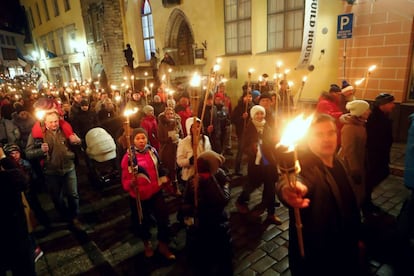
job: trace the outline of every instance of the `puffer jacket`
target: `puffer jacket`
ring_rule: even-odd
[[[193,155],[192,136],[188,134],[184,139],[180,140],[177,150],[177,164],[182,168],[181,177],[185,181],[190,179],[195,173],[193,164],[190,164],[190,159]],[[198,155],[207,150],[212,150],[209,138],[204,134],[199,140],[197,151]]]
[[[147,145],[146,149],[142,152],[135,151],[135,162],[137,162],[135,176],[133,175],[129,165],[130,163],[129,154],[125,153],[121,162],[122,176],[122,185],[124,190],[128,192],[131,197],[136,198],[136,189],[138,189],[139,195],[141,200],[146,200],[150,198],[155,194],[160,191],[162,185],[165,181],[165,176],[167,172],[162,168],[156,151],[152,146]]]

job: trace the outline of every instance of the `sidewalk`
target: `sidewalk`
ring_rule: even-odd
[[[157,254],[149,260],[144,257],[142,242],[131,234],[129,230],[129,207],[126,195],[119,185],[115,185],[106,189],[101,192],[89,186],[87,176],[80,170],[79,178],[81,199],[81,220],[85,225],[85,231],[76,232],[68,230],[65,224],[55,224],[53,232],[43,237],[41,231],[36,232],[39,237],[38,242],[45,254],[36,264],[37,275],[185,275],[186,261],[184,252],[185,240],[185,231],[181,229],[170,244],[177,256],[176,262],[167,262]],[[241,184],[246,181],[246,177],[240,177],[233,180],[231,201],[227,207],[230,217],[234,250],[234,261],[235,275],[290,275],[288,264],[288,210],[284,207],[277,208],[277,215],[282,219],[283,224],[279,226],[262,224],[264,217],[260,220],[255,220],[237,213],[234,203],[241,191]],[[374,202],[391,215],[397,216],[404,201],[409,194],[408,190],[404,187],[402,178],[405,144],[394,144],[392,151],[392,172],[397,175],[392,175],[377,188],[374,193]],[[374,275],[392,275],[392,268],[387,264],[372,260],[371,267]],[[42,196],[44,205],[53,219],[56,215],[50,202],[47,197]],[[257,191],[252,194],[251,205],[257,204],[261,199],[261,191]],[[177,202],[170,197],[169,202],[170,209],[175,210]],[[171,222],[175,222],[175,214],[171,214]]]

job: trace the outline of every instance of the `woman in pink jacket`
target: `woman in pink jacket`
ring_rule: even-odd
[[[133,145],[129,151],[124,155],[121,162],[122,174],[122,183],[124,190],[128,192],[130,196],[131,221],[134,234],[135,234],[143,239],[146,257],[152,257],[154,253],[151,241],[151,234],[150,230],[151,224],[151,215],[155,216],[158,231],[157,235],[159,252],[165,257],[170,260],[175,259],[175,255],[170,250],[168,246],[169,240],[169,215],[168,211],[161,188],[162,184],[167,182],[166,172],[162,169],[156,149],[148,144],[148,133],[142,128],[138,128],[133,130]],[[139,222],[136,197],[139,192],[143,215],[142,223]],[[128,155],[132,153],[132,158]]]

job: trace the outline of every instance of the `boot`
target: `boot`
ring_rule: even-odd
[[[154,253],[151,241],[144,241],[144,251],[145,257],[149,258],[153,256],[154,254]]]
[[[176,256],[172,253],[168,247],[168,244],[164,242],[159,241],[158,248],[159,251],[161,255],[163,255],[166,259],[171,260],[175,260],[176,258]]]

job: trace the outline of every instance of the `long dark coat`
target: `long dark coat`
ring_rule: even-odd
[[[378,107],[374,107],[367,121],[366,128],[367,133],[366,152],[366,182],[368,187],[375,187],[389,175],[390,152],[393,141],[392,130],[392,121],[387,114],[383,113]]]
[[[289,259],[292,275],[358,275],[359,265],[358,258],[359,254],[358,245],[360,230],[360,217],[355,196],[351,186],[351,179],[346,176],[345,168],[336,157],[334,163],[335,168],[341,170],[345,177],[338,182],[318,157],[308,150],[298,153],[301,169],[299,180],[309,188],[306,197],[310,199],[309,207],[300,209],[303,228],[302,229],[304,243],[305,259],[300,256],[293,208],[289,208]],[[279,198],[283,201],[281,194],[283,187],[289,184],[281,180],[276,187]]]

